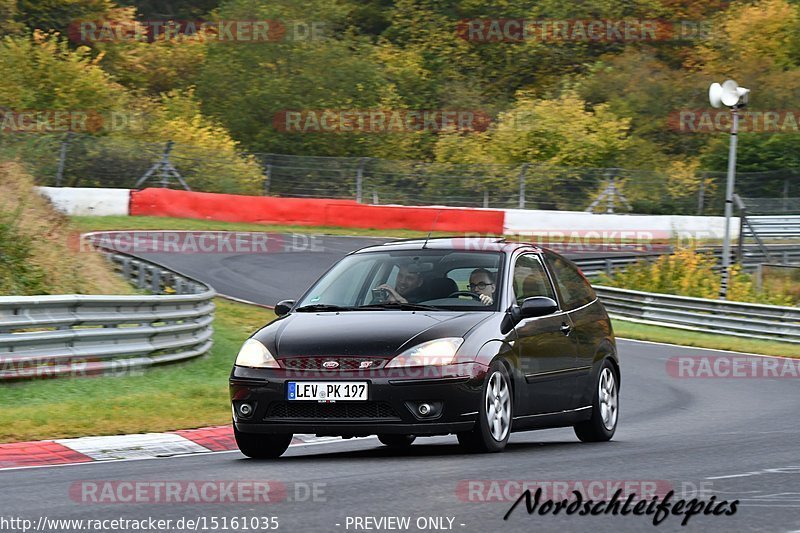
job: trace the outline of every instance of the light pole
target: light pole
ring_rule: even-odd
[[[743,107],[747,104],[750,90],[739,86],[734,80],[727,80],[723,84],[713,83],[709,88],[709,99],[712,106],[718,108],[725,106],[730,108],[732,117],[731,126],[725,202],[725,225],[722,258],[722,273],[719,297],[724,300],[727,295],[730,267],[730,221],[733,209],[733,198],[735,182],[736,155],[738,127],[738,108]]]

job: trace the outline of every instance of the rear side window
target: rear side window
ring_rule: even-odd
[[[591,302],[596,299],[596,294],[581,272],[570,262],[554,254],[546,253],[546,259],[549,267],[555,278],[556,284],[562,299],[562,308],[565,310],[571,310]]]

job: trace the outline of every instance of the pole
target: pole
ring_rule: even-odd
[[[270,192],[271,183],[272,165],[269,163],[267,163],[264,168],[264,196],[268,196]]]
[[[357,203],[362,203],[363,176],[364,166],[368,158],[361,158],[358,163],[356,178],[356,199]]]
[[[171,140],[166,143],[159,169],[159,172],[161,180],[161,188],[169,188],[169,179],[170,175],[169,171],[170,163],[169,158],[171,150],[173,145],[173,141]]]
[[[706,174],[704,171],[701,175],[701,179],[699,187],[698,196],[698,204],[697,215],[702,216],[704,208],[704,201],[706,181]]]
[[[788,208],[789,186],[789,179],[785,177],[784,181],[783,196],[783,211],[788,212]]]
[[[525,209],[526,199],[525,195],[526,183],[526,173],[530,163],[526,163],[522,165],[522,167],[519,176],[519,209]]]
[[[56,180],[56,187],[61,187],[62,185],[63,175],[66,161],[67,151],[72,134],[72,132],[68,132],[65,137],[61,144],[60,151],[59,160],[57,169]]]
[[[735,179],[736,156],[738,129],[738,119],[737,106],[731,107],[732,119],[730,138],[725,207],[724,211],[725,215],[725,225],[723,246],[722,269],[722,275],[720,289],[720,299],[725,300],[727,296],[728,285],[730,270],[730,227],[733,205],[733,199]]]

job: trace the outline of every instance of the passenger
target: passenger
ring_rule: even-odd
[[[386,302],[409,303],[415,303],[424,299],[421,288],[423,281],[423,276],[418,272],[411,272],[408,264],[400,265],[396,280],[395,288],[386,283],[375,288],[378,290],[385,290],[387,294]]]

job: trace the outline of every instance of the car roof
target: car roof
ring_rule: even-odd
[[[392,241],[379,245],[375,245],[360,249],[354,253],[359,253],[391,250],[392,251],[418,250],[422,249],[441,250],[477,251],[486,251],[510,253],[521,248],[531,249],[537,252],[542,252],[541,248],[531,243],[510,241],[500,237],[477,237],[449,236],[441,237],[404,239]]]

